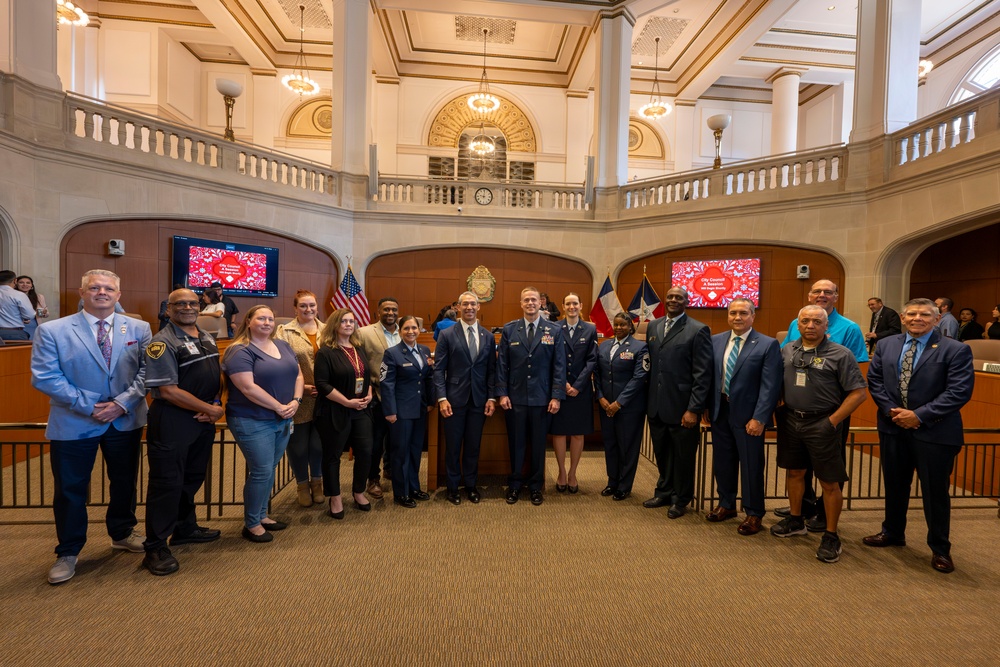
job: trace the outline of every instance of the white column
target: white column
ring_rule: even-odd
[[[628,130],[631,70],[631,38],[635,19],[627,9],[601,12],[596,25],[597,62],[595,93],[596,188],[612,188],[626,183],[628,178]]]
[[[586,165],[591,143],[592,134],[585,129],[594,127],[591,120],[591,108],[588,91],[568,90],[566,94],[566,136],[565,140],[566,152],[565,182],[570,183],[582,183],[586,181]]]
[[[398,133],[400,109],[399,103],[400,83],[398,78],[381,77],[376,80],[375,111],[376,142],[378,149],[378,171],[384,174],[398,174]]]
[[[0,70],[22,77],[36,84],[57,90],[62,88],[57,71],[57,56],[55,3],[41,0],[0,0],[0,16],[4,25],[0,30]]]
[[[369,61],[369,3],[365,0],[333,0],[333,52],[331,93],[332,97],[332,168],[345,173],[361,176],[366,175],[368,98],[367,89],[371,67]]]
[[[802,71],[785,68],[781,68],[766,80],[772,87],[771,128],[771,155],[783,154],[797,150],[799,89]]]
[[[698,145],[695,138],[701,136],[701,128],[695,128],[696,102],[692,100],[676,100],[674,107],[675,125],[673,148],[674,156],[674,172],[691,171],[693,163],[694,153]]]
[[[858,21],[855,75],[855,89],[852,142],[861,142],[900,129],[916,119],[919,52],[921,31],[921,0],[858,0]]]
[[[261,71],[251,70],[252,78],[252,143],[269,148],[274,148],[274,140],[279,131],[278,126],[279,122],[277,104],[280,97],[276,71]]]

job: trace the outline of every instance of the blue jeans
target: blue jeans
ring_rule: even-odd
[[[262,519],[266,517],[272,487],[274,482],[275,470],[283,455],[290,436],[291,419],[258,420],[249,418],[233,417],[228,419],[228,425],[247,463],[248,474],[244,487],[244,504],[245,524],[248,529],[260,525]]]
[[[311,421],[293,425],[294,429],[288,441],[287,452],[288,458],[295,478],[298,483],[308,482],[310,478],[318,480],[322,478],[322,461],[323,457],[322,446],[319,434],[313,423]]]

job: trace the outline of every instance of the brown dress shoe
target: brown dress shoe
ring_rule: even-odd
[[[297,484],[297,502],[302,507],[311,507],[313,503],[313,498],[309,482],[302,482]]]
[[[864,545],[872,547],[880,547],[905,546],[905,539],[891,537],[883,531],[877,534],[863,537],[862,541]]]
[[[738,526],[737,530],[739,534],[747,536],[756,534],[760,531],[762,527],[761,523],[762,519],[758,516],[750,516],[748,515],[744,521]]]
[[[366,490],[369,495],[376,499],[382,499],[384,495],[383,489],[380,485],[378,480],[370,480],[367,486]]]
[[[737,516],[738,514],[737,510],[733,509],[725,508],[721,506],[717,506],[706,515],[706,519],[711,522],[720,522]]]
[[[956,569],[950,556],[935,554],[931,560],[931,565],[934,570],[943,573],[951,573]]]
[[[325,496],[323,490],[323,483],[322,479],[315,479],[310,481],[310,488],[312,493],[313,503],[321,503],[325,501]]]

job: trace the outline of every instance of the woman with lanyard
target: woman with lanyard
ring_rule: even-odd
[[[416,343],[419,328],[415,316],[404,316],[400,322],[401,343],[386,350],[380,372],[380,383],[383,413],[389,425],[394,503],[407,508],[415,508],[417,500],[424,501],[430,498],[428,493],[420,489],[419,472],[428,414],[433,404],[433,375],[429,348]]]
[[[289,343],[296,355],[304,380],[303,402],[294,420],[294,429],[288,443],[287,454],[297,485],[297,501],[300,506],[307,507],[324,501],[322,477],[322,448],[319,435],[313,424],[316,390],[314,376],[314,359],[319,347],[318,338],[324,327],[323,323],[317,318],[318,308],[317,299],[313,293],[305,290],[298,290],[292,302],[297,314],[292,321],[278,327],[278,337]]]
[[[630,495],[638,463],[646,403],[647,374],[649,367],[646,344],[633,338],[633,323],[629,314],[617,313],[613,319],[614,339],[605,341],[599,348],[596,389],[600,410],[602,437],[604,441],[608,483],[601,496],[613,496],[613,500],[622,501]]]
[[[329,497],[329,516],[341,520],[345,515],[340,486],[340,467],[342,455],[346,447],[354,451],[354,463],[352,487],[355,507],[362,511],[370,511],[371,505],[364,494],[373,446],[373,424],[370,406],[372,398],[369,373],[356,328],[356,319],[351,309],[341,308],[334,312],[320,334],[318,351],[315,360],[314,378],[318,394],[315,421],[321,439],[323,455],[323,486],[325,495]]]
[[[288,524],[268,518],[267,513],[276,467],[283,455],[291,432],[292,420],[302,400],[303,377],[292,348],[284,340],[275,340],[274,313],[266,306],[258,305],[251,308],[225,353],[222,366],[227,382],[226,421],[247,462],[248,476],[244,486],[244,503],[245,525],[242,532],[243,537],[252,542],[264,543],[273,540],[271,532],[285,529]]]
[[[567,359],[566,384],[566,399],[562,401],[559,411],[553,416],[550,428],[555,455],[559,471],[555,490],[561,493],[567,491],[574,494],[578,492],[577,468],[584,448],[584,437],[593,433],[593,385],[592,376],[597,364],[597,334],[595,325],[580,320],[581,303],[577,294],[571,293],[564,298],[566,317],[561,323]],[[565,460],[568,437],[570,448],[570,467],[567,475]]]

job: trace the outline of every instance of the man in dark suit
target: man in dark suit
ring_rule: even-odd
[[[878,297],[873,297],[868,300],[868,306],[872,313],[869,331],[865,335],[869,353],[873,351],[878,340],[900,334],[902,329],[898,312],[884,305],[882,300]]]
[[[462,503],[457,487],[463,482],[468,499],[474,503],[480,502],[481,496],[477,488],[478,465],[482,433],[486,420],[495,410],[496,400],[493,396],[496,370],[496,345],[493,335],[478,323],[479,301],[473,292],[465,292],[459,298],[460,322],[442,332],[435,350],[434,378],[440,413],[444,421],[447,499],[455,505]]]
[[[546,440],[551,416],[559,411],[561,402],[565,397],[566,369],[566,355],[561,325],[540,318],[540,297],[537,288],[525,287],[521,294],[521,305],[524,316],[504,326],[498,350],[496,392],[501,407],[505,410],[511,463],[511,472],[506,500],[508,504],[517,503],[523,482],[522,471],[527,450],[531,452],[529,484],[532,505],[542,505]]]
[[[939,318],[939,310],[930,299],[913,299],[905,304],[901,321],[906,334],[884,340],[878,346],[868,372],[869,389],[878,409],[880,456],[886,488],[885,518],[880,533],[863,538],[864,545],[875,547],[903,546],[912,478],[915,469],[922,489],[924,514],[928,527],[927,542],[933,553],[931,565],[937,572],[948,573],[955,569],[950,553],[950,506],[949,481],[955,458],[964,443],[963,424],[960,409],[971,399],[974,382],[973,356],[968,346],[944,336],[934,328]]]
[[[98,448],[102,453],[111,491],[105,522],[114,548],[143,554],[144,536],[135,530],[136,482],[140,458],[140,439],[147,415],[145,396],[145,350],[152,338],[148,323],[114,313],[120,296],[120,278],[107,270],[91,270],[84,274],[80,293],[85,305],[82,312],[42,324],[36,331],[31,362],[32,386],[51,398],[46,436],[50,441],[50,460],[54,481],[53,509],[58,540],[56,562],[49,571],[48,581],[54,585],[73,578],[78,555],[86,542],[88,523],[86,504]]]
[[[710,329],[706,325],[688,317],[685,312],[689,299],[685,289],[673,286],[665,296],[666,316],[652,320],[647,329],[647,346],[650,362],[647,414],[654,453],[659,474],[654,496],[643,503],[648,509],[669,505],[668,518],[675,519],[682,516],[693,497],[696,456],[700,438],[699,419],[708,407],[713,380],[712,371],[713,352]]]
[[[712,391],[713,401],[710,414],[713,451],[713,468],[719,494],[719,504],[705,517],[712,522],[719,522],[737,516],[736,501],[738,481],[742,477],[742,502],[747,516],[737,529],[741,535],[753,535],[760,531],[762,518],[765,514],[764,429],[770,422],[781,393],[783,367],[779,342],[752,329],[756,309],[750,300],[740,298],[730,302],[727,319],[732,330],[713,336],[714,362],[713,368],[719,391]]]

